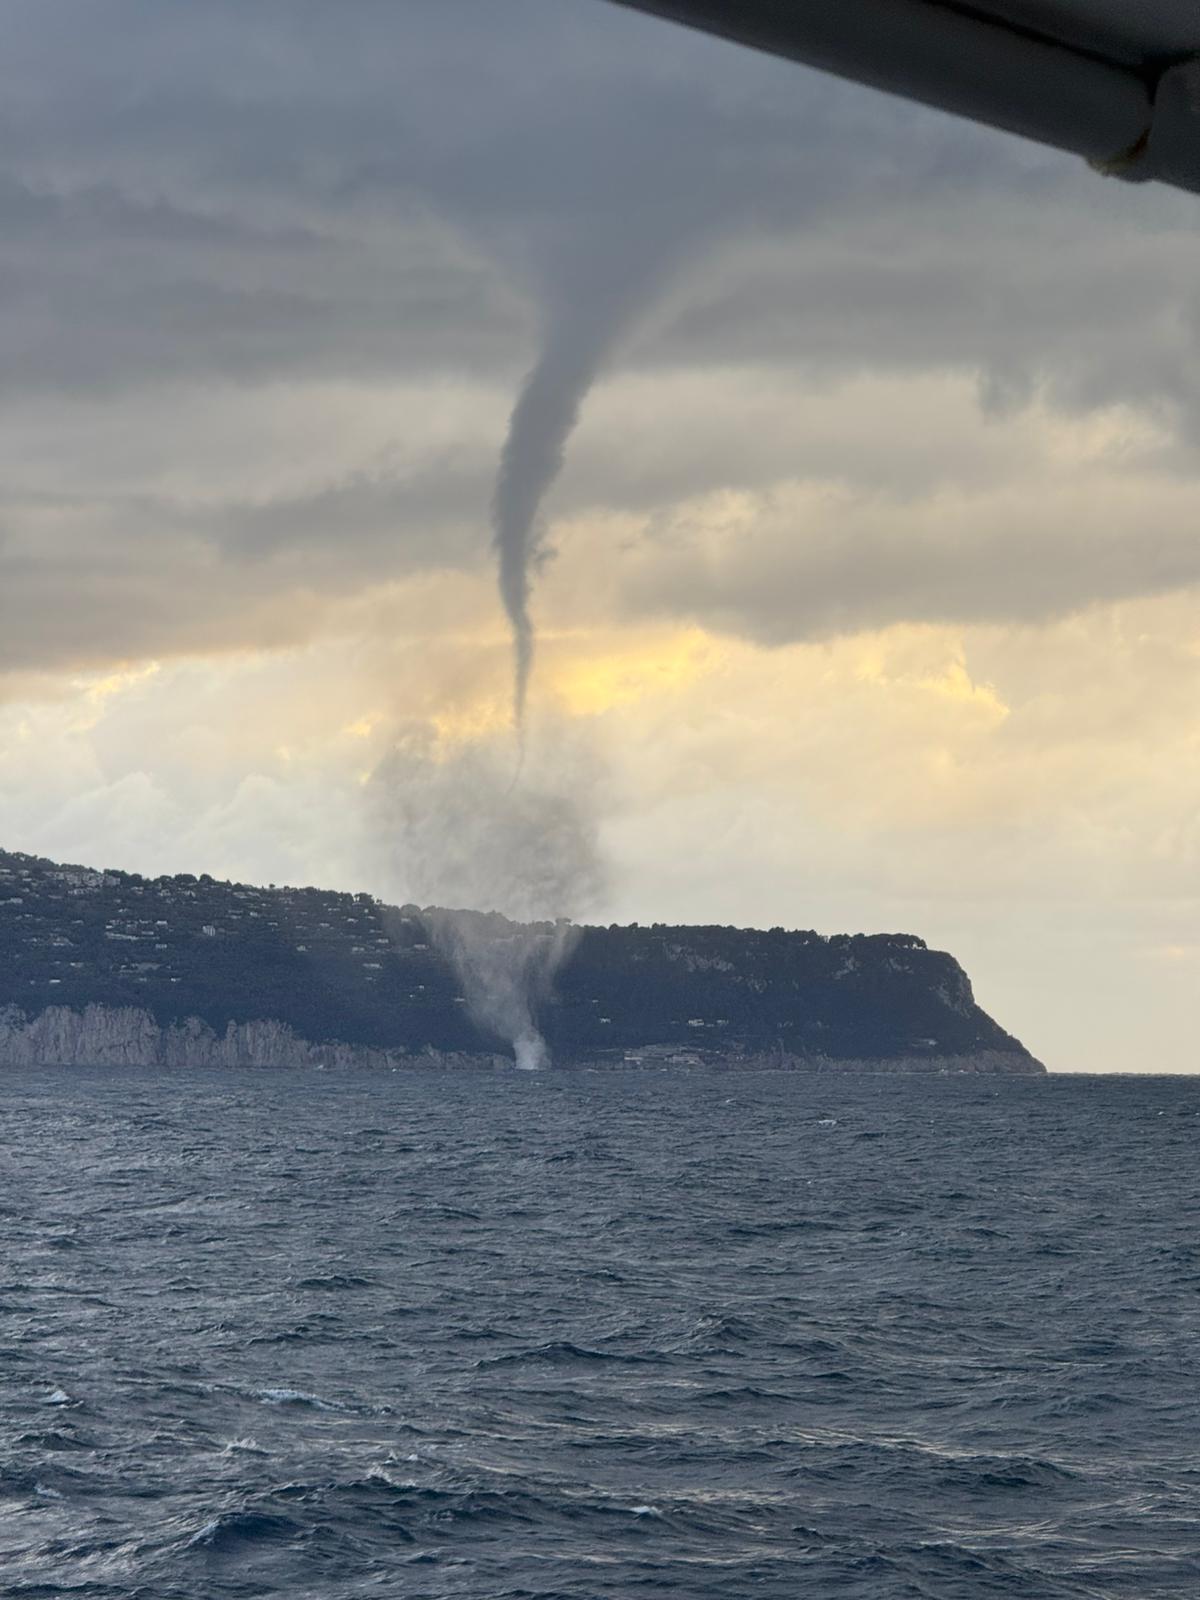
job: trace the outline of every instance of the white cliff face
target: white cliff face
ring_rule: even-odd
[[[49,1008],[30,1020],[15,1008],[0,1009],[0,1067],[159,1067],[167,1069],[325,1067],[350,1069],[439,1067],[511,1070],[514,1062],[506,1055],[413,1051],[336,1043],[315,1044],[298,1036],[286,1024],[270,1019],[229,1024],[221,1034],[194,1017],[162,1028],[146,1011],[93,1004],[78,1012],[62,1007]],[[1025,1051],[980,1050],[972,1053],[845,1060],[780,1052],[722,1052],[717,1055],[652,1044],[615,1060],[602,1058],[587,1063],[595,1067],[621,1068],[707,1065],[732,1070],[794,1070],[824,1072],[951,1073],[1045,1073],[1045,1068]],[[518,1060],[518,1065],[541,1066],[544,1060]]]
[[[229,1024],[221,1035],[195,1017],[163,1028],[146,1011],[93,1004],[78,1013],[62,1007],[49,1008],[31,1020],[15,1009],[0,1010],[0,1066],[111,1066],[186,1068],[331,1066],[345,1068],[432,1065],[491,1065],[491,1057],[451,1057],[336,1043],[314,1044],[297,1036],[288,1025],[269,1019]]]

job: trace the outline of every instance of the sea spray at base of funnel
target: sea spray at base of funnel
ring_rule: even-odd
[[[484,1032],[507,1043],[525,1068],[549,1065],[549,1057],[535,1015],[550,994],[555,974],[579,935],[569,920],[592,911],[604,888],[593,808],[602,780],[592,751],[568,728],[554,727],[530,741],[524,773],[514,784],[508,736],[447,746],[423,727],[413,727],[372,777],[369,795],[375,834],[389,845],[387,875],[400,899],[432,907],[485,907],[493,911],[430,909],[422,914],[431,940],[453,965],[472,1018]]]
[[[536,1025],[535,1010],[549,995],[555,973],[579,934],[569,923],[516,924],[499,915],[429,907],[421,915],[432,940],[451,962],[461,982],[470,1012],[479,1026],[511,1045],[517,1068],[537,1071],[550,1065],[550,1053]]]
[[[522,1036],[513,1042],[515,1065],[519,1070],[532,1071],[542,1070],[551,1064],[548,1050],[544,1040],[540,1034]]]

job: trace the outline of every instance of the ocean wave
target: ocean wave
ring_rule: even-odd
[[[340,1272],[305,1277],[296,1281],[296,1288],[306,1290],[317,1290],[338,1293],[373,1286],[375,1280],[369,1275]]]
[[[481,1357],[472,1364],[477,1369],[488,1369],[529,1364],[554,1365],[593,1364],[643,1365],[656,1363],[663,1359],[657,1352],[633,1352],[599,1349],[575,1344],[569,1341],[552,1341],[491,1357]]]
[[[186,1540],[186,1549],[202,1548],[214,1552],[227,1554],[239,1552],[243,1546],[287,1542],[302,1538],[310,1531],[300,1519],[253,1510],[223,1512],[203,1525]]]
[[[307,1407],[324,1411],[336,1412],[345,1411],[349,1408],[338,1402],[328,1400],[310,1392],[288,1387],[270,1387],[256,1391],[256,1398],[269,1405]]]

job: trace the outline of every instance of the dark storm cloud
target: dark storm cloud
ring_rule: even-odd
[[[974,373],[990,406],[1018,405],[1037,383],[1075,407],[1124,399],[1172,406],[1187,424],[1197,407],[1197,211],[1191,198],[1101,183],[1073,162],[589,0],[404,0],[258,0],[167,6],[159,0],[10,0],[0,83],[0,411],[19,419],[37,405],[43,454],[54,456],[55,404],[118,407],[131,435],[186,391],[219,399],[227,386],[449,380],[513,392],[548,322],[634,281],[637,306],[615,331],[621,363],[646,373],[748,363],[827,374],[948,367]],[[89,490],[75,471],[72,507],[53,513],[12,492],[1,511],[0,572],[10,613],[2,656],[11,669],[285,636],[290,594],[345,592],[416,569],[486,561],[488,480],[502,424],[491,441],[475,436],[397,472],[340,471],[322,485],[247,492],[215,483],[202,511],[152,484]],[[707,613],[766,638],[787,633],[786,607],[797,617],[964,609],[989,568],[962,557],[960,589],[929,582],[920,545],[888,555],[889,601],[842,603],[843,559],[783,542],[761,567],[724,578],[730,598]],[[593,445],[556,491],[555,508],[643,508],[748,476],[735,446],[632,468]],[[704,569],[672,571],[670,550],[629,589],[703,610]],[[1072,543],[1048,531],[1049,555],[1062,569],[1060,605],[1091,591],[1070,579]],[[1139,590],[1138,560],[1122,545],[1109,588]],[[767,475],[788,476],[784,446],[744,455]]]
[[[42,371],[24,339],[21,383],[152,379],[170,371],[379,373],[404,365],[469,363],[504,364],[527,352],[505,294],[586,293],[605,257],[617,264],[676,239],[699,251],[720,240],[878,208],[895,216],[927,193],[967,193],[980,182],[1022,189],[1027,177],[993,137],[957,128],[953,140],[932,137],[919,112],[593,3],[434,3],[165,7],[120,0],[103,8],[67,1],[54,7],[16,3],[7,12],[12,39],[0,68],[7,122],[0,206],[9,289],[0,317],[6,345],[24,288],[44,315],[34,320]],[[427,252],[439,229],[451,230],[476,258]]]

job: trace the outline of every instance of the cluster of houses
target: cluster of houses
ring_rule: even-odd
[[[303,888],[230,884],[188,874],[150,879],[133,874],[55,863],[19,853],[0,852],[0,949],[3,953],[0,1002],[26,1006],[64,997],[47,991],[71,990],[76,995],[117,977],[127,986],[185,982],[190,967],[215,955],[212,943],[231,940],[247,950],[272,945],[277,950],[315,958],[334,952],[343,968],[350,964],[364,984],[378,983],[397,942],[424,950],[416,924],[384,931],[380,904],[370,897]]]

